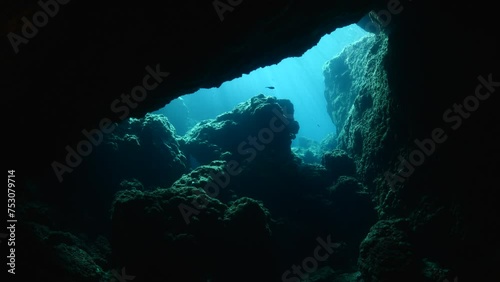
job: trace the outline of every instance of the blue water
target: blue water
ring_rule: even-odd
[[[366,32],[356,25],[351,25],[336,30],[330,34],[324,36],[316,46],[305,52],[302,56],[284,59],[280,63],[255,70],[231,81],[223,83],[219,88],[203,89],[189,95],[185,95],[178,101],[173,101],[163,109],[156,112],[166,114],[167,116],[178,115],[178,109],[173,109],[183,102],[189,110],[190,125],[198,121],[213,118],[224,112],[232,110],[234,106],[258,94],[263,94],[291,100],[295,107],[295,119],[299,122],[300,126],[298,137],[302,136],[320,142],[328,133],[335,132],[335,128],[326,110],[326,101],[324,97],[324,85],[323,66],[325,62],[338,55],[345,46],[355,42],[365,36]],[[174,127],[180,127],[177,120],[170,119]],[[182,135],[186,130],[178,131]],[[268,89],[268,87],[273,85],[274,89]]]

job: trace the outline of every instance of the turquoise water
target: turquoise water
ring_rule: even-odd
[[[335,132],[335,127],[327,113],[324,95],[324,85],[323,66],[325,62],[338,55],[345,46],[355,42],[367,34],[367,33],[355,24],[338,29],[323,37],[316,46],[307,51],[300,57],[295,57],[284,59],[280,63],[255,70],[231,81],[225,82],[218,88],[202,89],[189,95],[184,95],[181,100],[173,101],[163,109],[156,112],[165,114],[176,128],[179,134],[184,134],[186,123],[186,114],[179,110],[183,101],[189,112],[187,117],[191,121],[187,124],[191,126],[196,122],[215,117],[224,112],[232,110],[234,106],[258,94],[263,94],[291,100],[295,107],[295,118],[301,126],[297,137],[304,137],[318,141],[322,140],[328,133]],[[272,90],[266,87],[275,87]]]

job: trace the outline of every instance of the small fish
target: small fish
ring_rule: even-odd
[[[268,87],[264,87],[272,90],[276,88],[273,86],[266,86]]]
[[[319,123],[318,125],[317,123],[317,127],[320,127]]]

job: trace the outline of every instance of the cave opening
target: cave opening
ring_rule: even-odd
[[[172,101],[164,107],[152,113],[164,115],[175,128],[178,135],[183,136],[199,122],[215,118],[222,113],[230,111],[239,104],[257,95],[261,94],[291,101],[294,107],[294,118],[298,121],[300,128],[292,144],[292,149],[308,163],[319,163],[322,151],[335,149],[336,145],[335,141],[337,129],[327,111],[327,102],[325,98],[325,79],[323,69],[326,62],[339,55],[345,47],[370,34],[355,24],[351,24],[324,35],[316,45],[305,52],[299,57],[293,57],[287,58],[276,64],[259,68],[238,78],[222,83],[220,87],[208,88],[203,88],[193,93],[187,94]]]

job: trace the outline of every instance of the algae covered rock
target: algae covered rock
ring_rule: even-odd
[[[235,198],[236,196],[234,189],[238,188],[239,179],[235,179],[242,170],[241,168],[231,166],[231,161],[215,160],[206,165],[199,166],[190,172],[180,177],[172,186],[172,188],[182,188],[188,186],[195,187],[206,192],[211,197],[216,198],[225,203]]]
[[[145,281],[162,281],[172,277],[182,277],[189,281],[201,281],[207,279],[208,271],[216,266],[216,261],[211,257],[217,253],[222,243],[220,239],[224,232],[223,217],[226,206],[218,201],[207,196],[202,190],[192,187],[160,189],[153,191],[125,190],[118,193],[113,204],[112,217],[113,236],[112,241],[113,256],[117,264],[126,267],[128,272],[141,278]],[[181,209],[182,205],[190,206],[193,210],[196,209],[195,214],[189,217],[188,224]],[[198,203],[197,207],[192,207],[193,200]]]
[[[19,226],[18,232],[22,232],[22,237],[25,244],[21,250],[23,253],[17,254],[23,256],[28,254],[24,249],[29,250],[29,262],[37,262],[29,266],[30,273],[18,273],[21,277],[25,275],[35,275],[41,281],[73,281],[77,282],[96,281],[104,281],[109,277],[110,259],[111,254],[108,241],[104,237],[100,236],[94,239],[76,235],[66,231],[56,230],[43,225],[31,222],[25,222]],[[25,262],[20,262],[21,265],[19,269],[28,269],[28,265],[24,265]]]
[[[241,198],[227,205],[210,196],[201,188],[178,184],[171,188],[152,191],[128,190],[120,191],[115,198],[112,214],[113,231],[112,248],[116,263],[127,267],[128,272],[147,281],[163,281],[174,278],[181,278],[187,281],[205,281],[209,279],[219,279],[223,281],[236,280],[249,265],[265,262],[267,263],[248,276],[270,274],[268,268],[271,250],[271,216],[267,209],[258,201],[248,198]],[[244,278],[239,280],[249,281]]]
[[[345,151],[339,149],[335,149],[335,150],[327,152],[322,156],[322,164],[331,174],[334,182],[341,176],[354,176],[356,173],[356,167],[354,161],[348,155]]]
[[[325,64],[324,70],[325,80],[325,97],[327,101],[329,115],[337,126],[338,136],[338,148],[344,150],[354,159],[359,177],[370,184],[380,171],[389,160],[390,149],[394,142],[394,120],[390,119],[394,104],[385,69],[384,64],[388,49],[388,37],[381,33],[377,35],[370,35],[345,48],[342,53]]]
[[[104,161],[109,165],[108,169],[117,179],[135,178],[141,182],[145,187],[153,188],[159,186],[165,187],[170,185],[187,170],[187,159],[181,151],[174,128],[170,123],[167,118],[161,115],[147,114],[144,118],[138,119],[133,118],[123,121],[110,136],[106,139],[98,158]]]
[[[408,221],[400,219],[394,220],[383,220],[379,221],[372,227],[360,246],[359,268],[365,282],[422,281],[419,266],[419,260],[416,254],[416,250],[410,241],[409,235],[409,225]]]
[[[331,223],[337,231],[336,232],[341,239],[354,245],[358,245],[369,230],[372,225],[376,222],[377,216],[369,195],[366,191],[368,189],[356,179],[351,177],[341,176],[333,186],[329,188],[331,204],[331,210],[332,214],[337,215],[333,219]]]
[[[271,234],[272,234],[270,225],[271,221],[271,216],[269,211],[264,207],[262,203],[253,199],[246,197],[242,197],[232,203],[230,207],[225,211],[224,218],[225,224],[229,231],[230,231],[229,238],[235,238],[239,241],[250,246],[270,240]]]
[[[184,151],[193,156],[202,164],[206,164],[213,160],[222,159],[225,152],[229,152],[237,161],[251,162],[261,152],[265,150],[267,154],[272,154],[278,157],[290,154],[291,140],[295,138],[299,128],[298,122],[293,119],[294,109],[293,105],[289,100],[279,99],[261,94],[236,106],[232,111],[221,114],[217,118],[200,122],[185,135],[183,145]]]
[[[140,119],[132,118],[124,120],[119,124],[114,124],[115,128],[112,133],[103,135],[101,144],[95,147],[89,156],[65,178],[60,192],[66,199],[60,204],[68,209],[66,214],[60,216],[67,216],[69,220],[78,221],[80,228],[92,234],[100,230],[109,230],[109,211],[115,193],[123,189],[134,189],[149,190],[159,187],[168,187],[188,170],[186,157],[182,153],[173,127],[163,115],[148,114]]]
[[[346,123],[350,115],[362,116],[364,112],[373,105],[372,96],[388,87],[384,77],[379,74],[385,74],[383,70],[379,70],[383,58],[387,49],[387,38],[382,34],[380,35],[369,35],[347,47],[336,57],[326,62],[323,68],[325,80],[325,97],[327,101],[327,111],[336,127],[338,132],[342,130]]]

